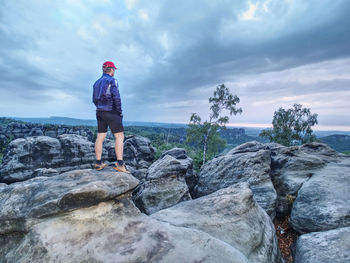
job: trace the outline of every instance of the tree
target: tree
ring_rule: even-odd
[[[242,114],[242,108],[236,108],[235,105],[241,101],[236,95],[232,95],[229,90],[224,84],[222,84],[217,86],[214,92],[214,96],[209,98],[210,107],[211,113],[210,111],[209,121],[200,122],[203,120],[197,113],[192,113],[187,131],[186,143],[200,150],[202,155],[202,163],[204,164],[208,155],[211,157],[221,149],[223,149],[226,143],[223,139],[221,139],[218,133],[219,129],[226,129],[225,125],[229,120],[229,116],[220,116],[221,111],[225,109],[229,111],[230,115]]]
[[[310,108],[302,108],[302,105],[298,104],[294,104],[292,108],[286,110],[280,107],[279,110],[274,112],[274,116],[272,122],[273,128],[264,130],[259,134],[259,136],[267,138],[271,141],[287,146],[302,144],[316,140],[316,136],[312,134],[312,129],[311,127],[318,123],[317,118],[318,114],[311,114]]]

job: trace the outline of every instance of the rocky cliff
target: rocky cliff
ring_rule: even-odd
[[[35,136],[48,136],[56,139],[59,135],[66,134],[73,134],[80,135],[86,137],[91,141],[93,140],[93,132],[88,128],[78,127],[63,125],[38,124],[30,123],[22,123],[14,122],[10,123],[4,127],[0,127],[0,145],[2,144],[4,145],[15,139],[28,137]]]
[[[12,141],[8,146],[4,154],[3,161],[0,167],[0,182],[7,183],[22,181],[39,176],[53,176],[60,173],[80,168],[92,168],[95,160],[94,148],[94,144],[85,137],[79,135],[69,134],[63,134],[55,138],[44,136],[37,136],[17,139]],[[153,162],[155,149],[151,144],[150,140],[146,138],[138,136],[126,136],[124,143],[124,159],[136,177],[140,177],[150,165]],[[115,161],[114,141],[106,140],[103,145],[103,156],[104,160]]]
[[[131,194],[138,183],[137,179],[130,175],[112,171],[108,168],[100,172],[89,169],[72,171],[49,177],[38,177],[8,185],[0,184],[0,222],[2,227],[0,234],[0,257],[3,262],[238,262],[281,262],[272,222],[265,212],[257,205],[247,184],[238,184],[218,191],[207,196],[182,202],[177,205],[148,216],[137,209],[132,201]]]
[[[125,159],[131,174],[117,173],[109,167],[99,172],[89,169],[94,160],[92,143],[82,136],[65,134],[54,138],[42,136],[14,140],[8,148],[0,172],[0,258],[4,262],[269,262],[282,262],[272,221],[275,216],[290,216],[290,224],[300,235],[293,247],[295,262],[347,262],[350,257],[348,246],[350,238],[350,208],[349,204],[350,168],[350,158],[335,151],[323,144],[313,143],[300,146],[286,147],[274,143],[262,144],[254,141],[239,146],[205,164],[197,175],[193,173],[192,162],[184,149],[176,148],[164,152],[158,160],[153,159],[155,150],[148,139],[138,136],[126,137],[124,145]],[[114,156],[114,143],[108,140],[104,145],[103,157],[112,160]]]
[[[248,184],[257,203],[273,218],[277,216],[290,216],[290,224],[294,230],[301,234],[294,247],[295,262],[348,262],[350,257],[349,243],[350,237],[348,229],[350,225],[350,156],[339,153],[321,143],[312,143],[299,146],[286,147],[275,143],[262,144],[257,142],[249,142],[235,148],[226,154],[213,159],[205,164],[201,169],[192,192],[193,197],[204,196],[218,190],[234,184],[244,182]],[[328,246],[327,254],[323,251]]]

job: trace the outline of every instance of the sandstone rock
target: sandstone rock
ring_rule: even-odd
[[[131,165],[137,167],[137,163],[141,160],[152,163],[154,160],[154,154],[156,150],[151,144],[151,142],[148,138],[144,137],[131,135],[132,136],[128,136],[125,138],[124,147],[124,160]]]
[[[11,183],[26,180],[32,178],[36,175],[35,170],[41,168],[53,168],[59,172],[63,172],[80,168],[90,168],[95,160],[94,149],[94,145],[84,137],[77,135],[65,134],[54,138],[43,136],[22,138],[12,141],[8,146],[3,158],[3,162],[0,167],[1,176],[0,178],[0,182]]]
[[[41,136],[46,135],[55,138],[59,135],[68,133],[69,134],[75,134],[83,136],[88,138],[91,142],[93,138],[93,132],[88,128],[77,127],[65,125],[47,125],[31,123],[20,123],[14,122],[9,124],[5,127],[0,129],[0,143],[5,143],[9,140],[34,136]]]
[[[242,185],[235,188],[224,189],[215,194],[192,201],[187,201],[178,205],[185,204],[182,210],[185,221],[192,222],[189,213],[193,212],[193,220],[198,222],[184,226],[171,222],[175,218],[159,214],[159,219],[154,216],[150,217],[140,213],[129,199],[128,195],[120,195],[114,200],[103,202],[87,208],[82,208],[62,214],[48,217],[34,225],[24,237],[20,239],[16,246],[11,246],[3,253],[5,262],[171,262],[228,262],[232,263],[281,262],[274,233],[271,229],[271,221],[264,211],[255,202],[250,191],[247,186]],[[214,221],[223,228],[214,230]],[[204,212],[202,205],[205,205]],[[236,228],[240,227],[241,232]],[[243,233],[247,229],[247,234]],[[269,240],[270,244],[265,243]]]
[[[271,220],[264,210],[258,206],[251,191],[246,183],[239,183],[194,200],[185,201],[167,209],[162,210],[151,215],[151,217],[160,220],[164,222],[168,222],[174,226],[200,230],[225,242],[236,248],[243,254],[247,256],[249,262],[281,262],[279,251],[277,244],[274,227]]]
[[[42,130],[38,127],[33,127],[30,131],[28,135],[28,136],[32,137],[30,136],[43,136],[44,134]]]
[[[191,199],[187,185],[183,178],[159,178],[159,179],[148,181],[143,182],[137,189],[133,194],[133,199],[137,207],[143,212],[147,214],[151,214],[160,210],[166,208],[170,207],[182,201]]]
[[[290,220],[292,227],[298,232],[303,233],[328,230],[343,227],[350,226],[350,190],[350,158],[348,157],[337,163],[330,163],[324,168],[315,173],[308,181],[303,184],[293,205]]]
[[[5,186],[0,188],[0,224],[1,226],[0,235],[9,232],[26,232],[33,223],[42,218],[55,214],[83,207],[91,206],[103,201],[110,200],[117,196],[129,191],[137,186],[138,180],[130,175],[123,173],[118,173],[111,171],[98,171],[87,169],[67,172],[53,177],[39,177]]]
[[[190,191],[191,192],[197,181],[195,176],[193,172],[193,161],[187,154],[186,150],[182,148],[178,148],[176,147],[164,152],[163,152],[159,159],[160,159],[164,158],[167,154],[177,159],[182,165],[186,167],[186,171],[187,171],[184,176],[187,184]]]
[[[147,168],[153,163],[154,159],[156,148],[152,146],[151,141],[146,137],[130,135],[125,137],[124,146],[124,152],[123,157],[125,162],[130,168],[131,173],[140,180],[144,179],[146,175]],[[108,158],[115,160],[114,141],[110,141],[109,146],[106,143],[106,149],[108,153]]]
[[[329,162],[335,162],[339,161],[339,158],[346,157],[346,155],[338,152],[331,148],[326,144],[322,143],[314,142],[312,143],[308,143],[300,146],[300,150],[306,153],[308,153],[317,156],[324,161],[328,163]]]
[[[162,153],[159,159],[161,159],[167,155],[169,155],[177,159],[188,159],[187,153],[185,149],[184,148],[180,148],[176,147]]]
[[[247,258],[236,249],[228,244],[209,235],[204,232],[186,228],[177,227],[158,221],[138,212],[127,198],[115,202],[105,202],[93,207],[77,210],[63,216],[51,218],[34,226],[31,230],[16,247],[8,251],[4,259],[9,262],[103,262],[214,262],[248,263]]]
[[[229,186],[238,182],[247,182],[254,193],[254,198],[257,200],[258,204],[262,206],[273,219],[275,215],[276,193],[270,178],[270,162],[271,164],[270,150],[263,145],[257,142],[248,142],[235,148],[223,156],[217,157],[203,165],[199,174],[197,183],[192,193],[191,192],[192,197],[198,197],[206,195],[218,190]]]
[[[123,158],[131,174],[140,180],[144,179],[146,175],[148,167],[151,165],[154,160],[154,157],[156,149],[152,145],[150,140],[146,137],[138,136],[130,135],[132,136],[126,136],[124,142]],[[104,149],[102,159],[110,161],[116,161],[115,146],[115,141],[112,136],[111,139],[105,139],[103,146]],[[110,135],[113,136],[113,134]]]
[[[298,146],[284,147],[284,146],[271,149],[271,177],[278,195],[276,210],[278,216],[282,217],[290,214],[290,212],[293,201],[296,197],[299,190],[306,181],[325,166],[328,162],[337,162],[344,158],[343,154],[338,153],[326,145],[321,143],[314,142]]]
[[[271,166],[272,170],[271,175],[272,180],[278,195],[276,210],[278,216],[282,217],[290,214],[292,203],[303,183],[309,179],[317,170],[325,166],[326,162],[316,156],[303,151],[302,151],[300,146],[293,146],[289,147],[283,147],[273,150],[271,158],[272,159]]]
[[[69,134],[63,134],[53,138],[46,136],[28,137],[15,140],[9,144],[4,156],[3,162],[0,166],[0,182],[10,183],[27,180],[36,176],[51,176],[55,174],[50,170],[42,170],[51,168],[60,173],[76,169],[92,168],[95,160],[94,144],[85,137],[79,135]],[[148,139],[140,136],[129,136],[124,143],[124,159],[132,173],[139,178],[143,178],[154,157],[155,148],[153,147]],[[114,144],[116,142],[107,140],[104,144],[103,156],[103,160],[108,161],[116,161]]]
[[[294,250],[294,263],[318,263],[322,262],[343,263],[348,263],[350,260],[350,251],[349,247],[350,243],[350,227],[346,227],[322,232],[316,232],[302,235],[297,239]]]
[[[186,159],[186,161],[182,161],[177,159],[170,155],[165,155],[164,157],[159,159],[150,166],[147,173],[146,178],[148,180],[172,176],[180,176],[184,177],[187,172],[187,170],[189,167],[189,163]]]
[[[50,136],[48,137],[56,138],[58,135],[57,130],[46,130],[44,133],[45,136]]]
[[[43,176],[48,177],[57,175],[60,173],[56,170],[51,168],[39,168],[35,170],[34,171],[32,175],[33,179],[35,177]]]
[[[153,213],[162,209],[167,208],[181,201],[191,199],[188,187],[185,180],[191,177],[193,173],[192,159],[187,156],[185,149],[175,148],[162,154],[160,158],[150,166],[144,180],[135,191],[133,194],[133,199],[138,208],[143,212],[147,214]]]
[[[15,249],[17,246],[21,241],[25,235],[22,233],[13,233],[5,235],[0,235],[0,262],[7,262],[5,263],[15,262],[10,260],[8,261],[4,261],[6,254],[13,249]]]
[[[234,155],[232,154],[243,153],[256,152],[260,150],[269,150],[272,148],[284,147],[282,145],[275,143],[271,143],[263,144],[259,142],[255,141],[252,141],[239,145],[228,152],[227,154]]]

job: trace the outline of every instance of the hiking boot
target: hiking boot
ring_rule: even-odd
[[[106,164],[105,163],[99,164],[96,163],[94,167],[95,169],[99,171],[106,167]]]
[[[115,169],[115,170],[120,172],[129,173],[130,175],[130,171],[126,168],[125,164],[121,165],[118,164],[118,162],[114,164],[113,169]]]

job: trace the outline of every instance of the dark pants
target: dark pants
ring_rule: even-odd
[[[98,133],[106,133],[109,126],[113,134],[116,133],[125,131],[124,130],[122,121],[122,117],[117,113],[116,113],[109,111],[96,111],[96,117],[98,125]]]

